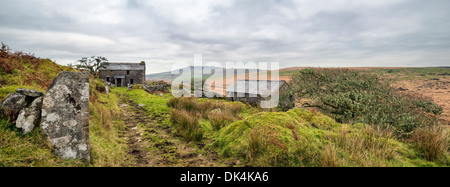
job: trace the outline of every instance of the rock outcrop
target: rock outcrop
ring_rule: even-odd
[[[86,161],[90,161],[89,128],[89,74],[86,72],[82,73],[72,72],[62,72],[57,75],[48,88],[47,92],[43,100],[42,107],[41,129],[48,137],[49,142],[54,146],[56,154],[63,158],[70,159],[80,159]]]
[[[36,124],[38,123],[41,115],[40,109],[41,109],[43,93],[35,90],[28,89],[22,88],[18,88],[15,92],[11,93],[1,102],[0,107],[1,112],[5,115],[9,117],[16,122],[16,127],[23,129],[24,134],[31,132]]]
[[[8,116],[14,120],[18,118],[17,117],[20,111],[26,107],[28,102],[26,100],[26,96],[22,94],[15,92],[8,94],[6,98],[4,99],[0,105],[1,110],[4,115],[7,116]]]
[[[23,133],[26,134],[30,132],[34,129],[35,125],[39,123],[40,122],[41,114],[41,110],[43,97],[39,97],[35,99],[34,100],[30,106],[20,111],[19,115],[16,121],[16,127],[23,129]]]

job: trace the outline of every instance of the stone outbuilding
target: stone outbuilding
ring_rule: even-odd
[[[145,77],[146,65],[144,61],[140,63],[116,63],[110,62],[108,66],[104,68],[99,69],[99,78],[114,85],[118,87],[125,87],[129,85],[140,84],[145,84]]]
[[[251,104],[251,105],[260,106],[261,101],[265,99],[262,92],[266,92],[266,94],[271,95],[276,91],[279,91],[282,86],[286,85],[286,81],[282,80],[281,81],[261,80],[238,80],[226,89],[226,94],[227,100],[232,101],[240,101]],[[259,89],[261,86],[267,89]]]

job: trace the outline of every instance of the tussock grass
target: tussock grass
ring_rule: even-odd
[[[212,127],[213,127],[214,130],[219,130],[234,121],[236,121],[235,120],[229,112],[221,112],[221,113],[212,111],[214,112],[210,112],[207,119],[209,119]]]
[[[213,130],[218,130],[237,120],[239,114],[243,109],[242,103],[238,103],[209,100],[207,99],[199,99],[191,97],[182,97],[178,98],[172,98],[167,101],[167,106],[173,108],[171,118],[171,122],[176,125],[181,124],[188,119],[185,118],[194,118],[191,120],[196,122],[195,125],[191,125],[190,127],[195,128],[191,131],[184,129],[178,129],[179,133],[189,141],[193,140],[192,137],[197,137],[196,142],[201,140],[199,133],[203,133],[209,129],[197,130],[202,127],[198,125],[200,118],[208,121]],[[195,133],[191,135],[188,135],[187,132]],[[190,114],[188,116],[183,114]],[[183,126],[184,128],[189,126]]]
[[[236,103],[229,105],[229,108],[228,108],[231,112],[233,115],[239,114],[243,109],[241,104],[237,104]]]
[[[409,140],[415,145],[415,147],[419,150],[423,157],[430,161],[436,161],[445,162],[450,165],[449,153],[450,147],[450,135],[448,127],[442,126],[426,126],[428,127],[417,128]]]
[[[342,149],[350,155],[359,166],[370,167],[388,166],[386,160],[392,160],[400,148],[400,147],[392,143],[395,139],[394,132],[391,130],[382,129],[378,127],[374,128],[363,124],[358,124],[361,126],[358,130],[359,133],[351,133],[352,129],[344,126],[334,135],[327,137],[332,143],[327,146],[323,166],[335,166],[346,163],[339,163],[343,162],[336,158],[337,150]]]
[[[234,122],[218,131],[216,139],[211,145],[218,151],[219,155],[226,157],[233,157],[241,159],[253,166],[286,167],[311,166],[316,167],[359,166],[369,167],[400,166],[445,166],[445,163],[431,162],[422,157],[408,144],[397,140],[393,130],[379,127],[375,127],[363,124],[341,124],[318,112],[315,114],[305,109],[296,109],[286,112],[262,112]]]
[[[203,137],[203,132],[199,124],[199,115],[196,113],[189,112],[185,110],[172,110],[171,117],[171,122],[174,124],[177,131],[181,136],[185,138],[186,141],[200,141]]]

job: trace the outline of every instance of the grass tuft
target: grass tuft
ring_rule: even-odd
[[[172,110],[170,121],[174,124],[177,131],[180,135],[184,137],[186,141],[200,141],[203,137],[203,132],[199,124],[199,115],[195,113],[189,112],[185,110]]]
[[[426,126],[428,127],[417,128],[410,138],[411,141],[420,152],[423,156],[425,158],[430,161],[440,161],[450,163],[450,161],[448,158],[450,147],[450,137],[448,127],[438,126]]]

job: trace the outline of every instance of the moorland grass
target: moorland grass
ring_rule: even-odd
[[[192,136],[199,137],[195,141],[201,141],[201,136],[198,134],[202,134],[206,131],[212,130],[217,131],[240,118],[239,115],[243,109],[245,105],[239,102],[229,102],[217,100],[200,99],[191,97],[181,97],[179,98],[172,98],[167,101],[167,105],[172,108],[171,122],[177,129],[180,134],[184,137],[190,141]],[[195,122],[189,126],[182,125],[184,121],[188,121]],[[201,125],[199,119],[202,118],[207,124]],[[195,130],[190,132],[189,127],[194,127]],[[186,118],[193,118],[190,120],[184,119]],[[188,115],[179,115],[181,114],[190,114]],[[203,130],[201,127],[206,126]],[[194,133],[190,135],[188,132]],[[202,130],[196,130],[201,128]]]
[[[130,165],[131,157],[127,154],[128,148],[126,144],[126,140],[121,137],[121,135],[125,129],[125,125],[122,119],[122,111],[119,105],[119,99],[117,95],[113,93],[106,95],[104,85],[100,79],[90,78],[90,97],[89,110],[90,116],[89,120],[90,132],[91,158],[91,166],[96,167],[117,167]]]
[[[286,167],[308,166],[317,167],[340,166],[346,167],[351,166],[375,167],[394,166],[448,166],[448,163],[436,162],[429,161],[422,157],[420,153],[413,149],[411,144],[401,142],[396,139],[393,131],[362,124],[353,124],[355,125],[337,123],[332,119],[320,113],[314,114],[307,110],[301,109],[296,109],[285,112],[262,112],[235,122],[223,128],[217,133],[215,141],[211,144],[221,156],[238,158],[244,160],[253,166]]]

